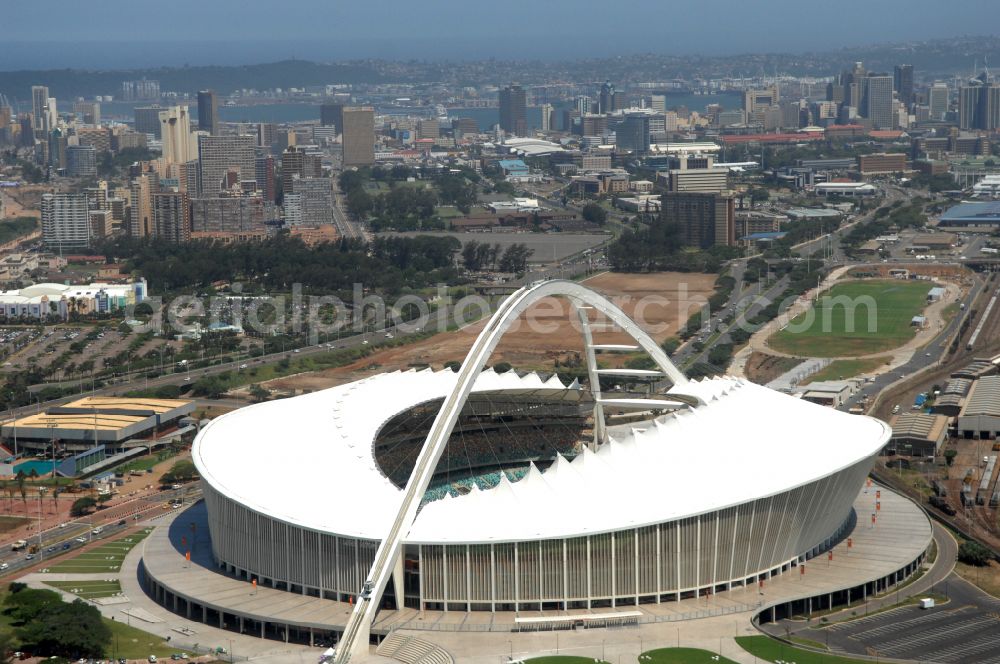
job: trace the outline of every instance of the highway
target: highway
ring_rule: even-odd
[[[0,552],[0,576],[21,573],[30,568],[41,567],[65,553],[74,551],[97,541],[110,538],[131,527],[135,522],[164,512],[174,500],[179,500],[183,506],[199,499],[201,495],[199,484],[185,484],[179,489],[170,489],[113,505],[107,508],[32,535],[27,541],[29,549],[14,552],[9,546]],[[38,549],[33,555],[28,553],[30,548]],[[101,530],[97,533],[93,532],[98,526]],[[68,499],[74,494],[67,494]]]

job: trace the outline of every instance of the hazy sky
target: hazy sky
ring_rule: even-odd
[[[65,0],[3,2],[0,24],[0,70],[77,66],[110,67],[192,64],[230,64],[269,61],[281,58],[340,59],[355,57],[416,58],[569,58],[647,52],[674,53],[722,53],[826,50],[881,41],[934,38],[994,31],[997,25],[980,22],[985,17],[996,17],[998,0],[844,0],[816,4],[799,0],[610,0],[346,0],[103,0],[90,4]]]

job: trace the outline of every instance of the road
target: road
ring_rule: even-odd
[[[0,552],[0,575],[8,575],[22,572],[33,567],[43,567],[55,557],[81,548],[99,540],[110,538],[127,529],[136,521],[162,512],[165,505],[178,500],[184,505],[200,499],[201,491],[197,484],[187,484],[178,489],[169,489],[155,494],[116,504],[104,510],[97,511],[86,517],[77,519],[43,531],[27,540],[29,547],[37,547],[37,552],[29,559],[27,550],[13,551],[9,548]],[[94,532],[99,526],[100,532]]]

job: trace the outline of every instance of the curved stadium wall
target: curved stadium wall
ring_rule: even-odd
[[[867,457],[818,480],[745,503],[669,521],[580,536],[528,540],[455,543],[411,542],[405,546],[406,605],[414,608],[460,610],[524,610],[595,607],[669,600],[753,583],[827,547],[849,524],[853,502],[874,460]],[[378,542],[302,527],[249,508],[215,490],[206,480],[204,490],[215,560],[232,573],[295,592],[347,601],[362,585],[372,565]],[[391,585],[386,595],[393,604]]]

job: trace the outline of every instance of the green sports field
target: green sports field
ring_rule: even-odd
[[[121,589],[120,582],[115,579],[107,580],[65,581],[46,581],[45,584],[73,594],[85,599],[91,599],[109,597],[115,596],[121,594]]]
[[[854,357],[882,352],[902,346],[915,336],[916,328],[911,325],[911,319],[922,312],[926,304],[926,294],[934,284],[927,281],[863,280],[837,284],[821,297],[812,309],[792,320],[785,329],[772,336],[768,343],[775,350],[804,357]]]
[[[666,648],[648,651],[639,656],[639,664],[736,664],[733,660],[720,656],[713,652],[694,648],[678,648]]]
[[[72,558],[59,563],[47,569],[53,573],[93,573],[118,572],[127,553],[151,532],[150,528],[110,542],[107,542],[97,547],[87,550]]]

